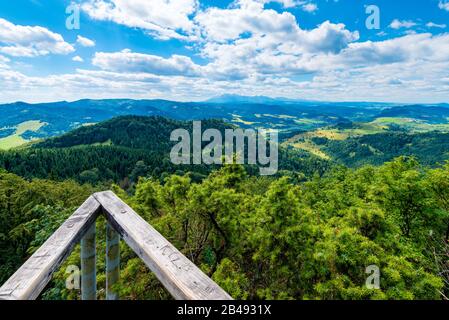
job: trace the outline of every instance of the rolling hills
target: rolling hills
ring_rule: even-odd
[[[21,103],[0,106],[3,116],[0,120],[0,148],[13,151],[0,153],[0,167],[28,178],[36,177],[43,178],[54,177],[93,181],[106,180],[120,181],[131,176],[134,169],[157,175],[192,169],[175,167],[169,162],[168,155],[172,145],[169,141],[170,132],[178,128],[191,129],[191,120],[208,119],[204,122],[205,128],[216,128],[222,130],[232,125],[244,128],[272,128],[280,130],[281,146],[281,170],[305,172],[309,175],[316,171],[322,172],[335,163],[353,167],[369,164],[379,165],[396,157],[404,155],[416,156],[422,163],[431,166],[449,160],[449,106],[445,104],[424,106],[418,105],[399,106],[390,104],[352,103],[336,103],[305,101],[295,101],[279,98],[231,96],[227,95],[204,102],[175,102],[163,100],[85,100],[34,105]],[[192,170],[203,174],[210,172],[209,168],[199,166]],[[135,167],[140,160],[145,163],[145,170]],[[71,165],[72,159],[82,159]]]
[[[47,178],[60,180],[73,179],[83,182],[96,183],[103,181],[113,181],[118,182],[126,178],[132,178],[136,180],[140,176],[151,174],[158,176],[165,172],[173,173],[184,168],[175,166],[170,162],[169,153],[174,143],[170,142],[170,133],[174,130],[180,128],[191,130],[192,123],[173,120],[161,117],[121,116],[95,125],[82,127],[60,136],[39,142],[20,149],[0,152],[0,167],[26,178]],[[230,126],[220,121],[214,120],[207,120],[203,122],[204,130],[212,127],[222,130]],[[187,171],[194,171],[198,173],[208,173],[212,168],[199,165],[194,168],[186,168]]]
[[[124,116],[80,127],[58,136],[6,151],[0,151],[0,216],[4,222],[0,227],[0,279],[5,280],[47,239],[88,195],[98,190],[112,188],[146,220],[187,255],[235,298],[253,299],[439,299],[442,291],[447,292],[446,244],[449,236],[447,197],[449,165],[437,166],[449,149],[449,133],[434,130],[439,124],[393,118],[370,119],[366,122],[345,121],[308,130],[284,133],[284,144],[280,151],[280,171],[276,177],[260,177],[250,166],[174,166],[167,155],[172,145],[169,141],[170,132],[177,128],[191,129],[192,123],[159,116]],[[123,299],[153,299],[168,298],[155,283],[153,275],[137,265],[133,256],[125,245],[121,260]],[[78,299],[78,291],[64,290],[67,269],[60,268],[42,299]],[[366,290],[366,265],[375,262],[382,268],[382,290]],[[422,165],[414,159],[402,157],[376,167],[368,166],[352,169],[345,166],[359,167],[364,164],[380,164],[398,155],[414,155],[427,164]],[[202,129],[213,127],[223,130],[232,126],[221,120],[205,120]],[[79,250],[75,250],[67,264],[80,259]],[[104,253],[105,241],[99,236],[98,247]],[[98,278],[106,279],[101,267]]]
[[[126,185],[130,182],[136,182],[140,176],[153,176],[163,180],[168,174],[177,173],[182,174],[190,172],[199,179],[214,170],[218,166],[198,165],[174,165],[170,160],[169,156],[172,146],[176,143],[170,141],[170,135],[173,130],[182,128],[192,132],[192,122],[175,120],[157,116],[122,116],[97,124],[75,129],[63,135],[34,143],[22,148],[5,151],[0,151],[0,167],[8,171],[28,179],[39,178],[58,180],[72,179],[82,182],[88,182],[94,184],[101,182],[111,182],[122,183]],[[327,168],[328,163],[301,150],[291,150],[281,149],[279,155],[280,169],[292,172],[298,172],[310,176],[317,172],[322,172]],[[202,121],[202,131],[212,128],[222,131],[233,126],[220,120],[210,120]],[[248,166],[249,174],[256,174],[259,168]]]
[[[414,156],[423,164],[433,166],[443,163],[449,159],[449,124],[431,124],[420,121],[400,118],[391,119],[387,121],[383,117],[372,122],[366,123],[356,123],[326,127],[297,134],[283,142],[283,146],[307,151],[323,159],[346,165],[350,167],[358,167],[366,164],[379,165],[400,156]]]
[[[87,126],[124,115],[151,116],[160,116],[183,121],[206,119],[219,119],[242,127],[273,128],[285,133],[294,132],[298,130],[307,131],[348,122],[370,122],[380,118],[412,118],[425,123],[436,124],[447,123],[449,116],[449,105],[423,106],[403,106],[391,104],[375,103],[339,103],[289,100],[281,98],[277,99],[264,97],[246,97],[227,95],[204,102],[180,102],[164,100],[136,100],[124,99],[102,100],[82,100],[71,102],[64,101],[51,103],[31,104],[20,102],[10,104],[0,105],[0,149],[9,149],[34,140],[61,135],[69,131],[83,126]],[[38,127],[26,128],[30,121],[42,124]]]

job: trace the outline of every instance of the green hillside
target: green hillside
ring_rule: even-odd
[[[11,128],[0,129],[0,135],[3,131],[3,133],[0,137],[0,150],[6,150],[14,148],[19,147],[33,140],[26,135],[31,135],[47,125],[48,124],[37,120],[30,120],[19,124]]]
[[[42,141],[21,149],[0,152],[0,167],[26,178],[35,178],[60,180],[73,179],[81,183],[88,182],[93,184],[100,183],[115,182],[127,187],[136,182],[139,176],[149,175],[163,179],[168,174],[190,172],[199,179],[208,174],[219,166],[195,165],[176,166],[170,161],[169,154],[174,143],[170,141],[171,132],[176,129],[182,128],[192,132],[192,122],[173,120],[161,117],[122,116],[94,125],[79,128],[61,136]],[[326,161],[302,151],[288,150],[281,149],[279,157],[281,171],[295,172],[300,171],[310,176],[317,172],[322,173],[329,165]],[[202,131],[212,128],[222,131],[233,126],[218,120],[204,120],[202,124]],[[247,168],[251,174],[256,174],[258,170],[255,166]]]
[[[224,289],[237,299],[328,299],[335,300],[374,299],[440,299],[449,293],[447,273],[447,243],[449,235],[449,209],[447,205],[449,166],[429,170],[412,159],[401,158],[378,167],[366,167],[356,170],[341,168],[330,171],[322,177],[317,176],[298,182],[290,177],[276,178],[250,177],[241,166],[231,165],[214,172],[200,183],[194,183],[188,175],[172,175],[161,181],[151,178],[140,180],[135,187],[135,191],[129,193],[115,186],[114,191]],[[85,198],[97,188],[68,181],[60,182],[39,180],[27,181],[12,174],[0,171],[0,219],[0,283],[5,280],[48,238]],[[117,289],[122,299],[168,299],[169,295],[140,259],[124,244],[121,249],[121,277]],[[79,290],[69,290],[65,288],[66,266],[79,263],[80,251],[76,248],[44,292],[42,299],[79,299]],[[376,265],[382,274],[380,289],[370,289],[365,286],[367,266]],[[104,220],[97,222],[98,234],[97,250],[105,251]],[[104,267],[98,270],[98,287],[104,287]],[[98,265],[104,265],[104,255],[98,255]],[[98,291],[99,298],[104,300],[104,291]]]
[[[352,167],[356,167],[366,164],[380,165],[399,156],[414,156],[425,165],[434,166],[449,160],[449,124],[432,124],[422,121],[398,118],[380,118],[375,121],[367,123],[351,123],[317,129],[312,131],[302,132],[286,139],[282,144],[286,147],[306,151],[319,157],[330,161]]]
[[[139,176],[144,176],[148,174],[159,176],[164,173],[173,173],[184,170],[191,171],[190,167],[174,167],[169,158],[169,153],[174,143],[170,142],[170,135],[173,130],[180,128],[191,130],[192,123],[182,122],[159,117],[123,116],[95,125],[82,127],[64,135],[37,143],[23,149],[0,152],[0,167],[26,178],[48,178],[57,180],[74,179],[80,182],[98,183],[108,181],[121,182],[127,185],[129,180],[136,182]],[[214,120],[207,120],[202,123],[204,130],[211,127],[223,130],[231,127],[222,122]],[[212,169],[198,164],[193,170],[198,174],[207,174]]]
[[[117,117],[130,115],[141,116],[159,116],[182,121],[188,121],[204,119],[218,119],[245,128],[259,128],[276,129],[286,134],[298,131],[311,131],[341,124],[360,123],[369,123],[383,125],[398,125],[402,127],[412,127],[424,131],[432,130],[437,125],[442,129],[448,129],[449,108],[448,104],[434,105],[400,105],[394,104],[353,102],[341,103],[267,98],[262,97],[224,96],[209,101],[201,102],[183,102],[163,100],[137,100],[125,99],[91,100],[87,99],[71,102],[63,101],[50,103],[30,104],[22,102],[0,105],[0,149],[10,149],[34,140],[59,136],[77,128],[103,122]],[[39,123],[46,124],[23,132],[16,132],[15,128],[25,123]]]
[[[448,181],[449,166],[438,164],[448,148],[448,134],[439,132],[413,133],[365,124],[352,125],[346,124],[295,135],[290,142],[301,139],[330,155],[328,160],[291,146],[282,147],[280,153],[280,171],[276,176],[260,177],[254,167],[237,165],[215,166],[174,166],[168,158],[170,131],[179,128],[191,129],[191,122],[177,121],[159,117],[124,116],[95,125],[77,129],[62,136],[39,142],[21,149],[0,152],[0,217],[3,222],[0,228],[0,282],[6,280],[60,225],[93,192],[111,188],[143,217],[224,289],[237,299],[438,299],[449,294],[447,256],[449,233]],[[117,287],[122,299],[167,299],[169,295],[153,275],[128,247],[123,246],[121,257],[121,280]],[[79,299],[79,291],[65,289],[65,267],[80,260],[77,247],[42,295],[42,299]],[[365,286],[367,266],[379,266],[382,276],[381,289],[369,289]],[[222,121],[212,120],[203,122],[203,128],[216,127],[222,130],[231,127]],[[386,163],[381,162],[406,152],[420,158],[424,164],[411,157],[400,157]],[[104,231],[99,233],[98,250],[105,250]],[[104,286],[105,276],[99,269],[98,286]],[[97,227],[102,231],[106,223],[100,219]],[[104,264],[104,256],[99,256],[99,265]],[[99,292],[99,297],[104,299],[104,292]],[[361,168],[351,169],[342,164]]]

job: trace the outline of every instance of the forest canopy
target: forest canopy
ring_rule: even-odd
[[[302,181],[288,175],[281,177],[257,177],[249,175],[243,166],[228,165],[212,173],[202,181],[194,182],[189,174],[167,176],[163,181],[149,177],[139,179],[132,194],[115,185],[114,191],[197,265],[236,299],[441,299],[448,296],[449,181],[449,163],[433,170],[422,166],[413,158],[401,157],[380,167],[367,166],[357,169],[340,167]],[[73,182],[57,182],[41,180],[26,181],[12,174],[4,172],[0,174],[0,215],[3,221],[0,237],[1,259],[0,282],[6,280],[21,264],[95,188]],[[121,280],[118,289],[122,299],[159,299],[170,297],[141,261],[122,243]],[[43,296],[47,299],[78,299],[79,292],[65,289],[65,269],[63,266]],[[379,290],[366,288],[366,267],[376,265],[381,273]],[[76,249],[65,264],[79,264],[79,249]],[[99,274],[99,287],[104,281],[104,274]],[[97,226],[104,229],[104,221],[99,221]],[[104,246],[104,239],[100,238],[98,246]],[[100,271],[103,258],[99,257]]]

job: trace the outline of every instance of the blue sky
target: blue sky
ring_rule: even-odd
[[[238,0],[232,1],[174,0],[87,0],[74,2],[59,0],[16,0],[0,2],[0,102],[26,101],[37,102],[91,98],[161,98],[175,100],[201,100],[226,93],[338,101],[449,102],[449,0],[421,0],[417,1],[395,0]],[[80,11],[80,29],[68,29],[66,8],[71,4]],[[368,29],[366,7],[374,4],[379,10],[380,28]]]

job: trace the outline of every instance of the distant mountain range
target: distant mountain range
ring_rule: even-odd
[[[225,95],[218,96],[205,101],[205,102],[210,103],[222,103],[227,104],[232,103],[245,104],[272,104],[276,105],[285,104],[301,104],[324,105],[353,106],[377,106],[375,107],[384,106],[391,106],[404,105],[402,104],[393,103],[371,102],[334,102],[314,100],[300,99],[293,99],[282,97],[278,97],[274,98],[265,96],[244,96],[240,95],[224,94]]]
[[[127,115],[148,116],[160,116],[185,121],[207,119],[219,119],[243,127],[255,127],[274,128],[281,131],[310,130],[320,127],[342,123],[371,121],[380,117],[404,117],[417,119],[434,123],[446,123],[449,117],[449,104],[433,105],[400,105],[384,103],[354,102],[323,102],[299,100],[293,100],[285,98],[271,98],[262,96],[250,97],[234,95],[224,95],[204,102],[180,102],[164,100],[137,100],[125,99],[64,101],[51,103],[31,104],[22,102],[0,105],[0,149],[2,140],[13,135],[18,126],[29,121],[40,121],[41,125],[34,126],[36,130],[20,130],[20,139],[27,141],[39,138],[45,138],[60,135],[75,128],[100,122],[119,116]]]
[[[279,98],[274,98],[263,96],[246,96],[226,94],[206,100],[206,102],[211,103],[226,103],[224,104],[233,103],[242,103],[265,104],[273,104],[294,103],[306,103],[313,102],[310,100],[296,100],[287,98],[277,97]]]

